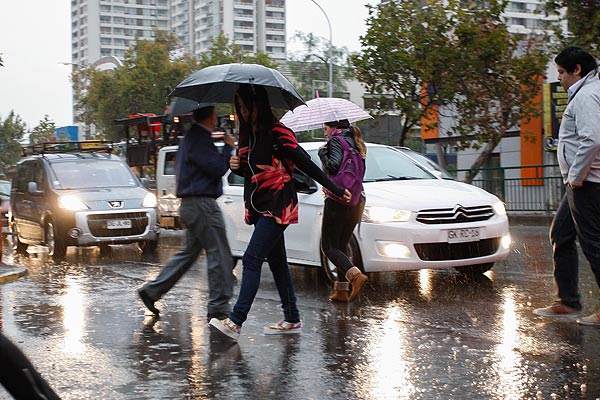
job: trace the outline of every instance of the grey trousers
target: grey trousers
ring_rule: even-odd
[[[186,227],[185,238],[185,247],[173,256],[165,265],[163,269],[155,280],[147,282],[141,289],[155,302],[170,290],[199,257],[202,250],[206,250],[209,291],[209,301],[207,307],[208,314],[219,314],[228,315],[232,309],[229,302],[233,292],[233,259],[227,239],[223,217],[220,209],[215,199],[208,197],[184,197],[181,202],[180,215],[182,221]]]

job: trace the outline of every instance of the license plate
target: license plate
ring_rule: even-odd
[[[127,219],[122,219],[124,220],[107,220],[107,228],[110,229],[127,229],[132,227],[132,223],[131,220]]]
[[[466,242],[479,241],[480,237],[480,228],[466,228],[464,229],[456,229],[447,231],[447,239],[448,243],[455,243]]]

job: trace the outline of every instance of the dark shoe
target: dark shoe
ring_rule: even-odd
[[[346,273],[346,277],[349,281],[352,287],[351,293],[349,297],[349,301],[353,301],[359,295],[360,291],[368,279],[366,275],[361,272],[357,267],[353,267]]]
[[[154,303],[155,301],[150,298],[143,289],[141,289],[141,288],[137,290],[139,296],[146,307],[154,314],[159,315],[160,311],[155,307]]]
[[[207,316],[207,322],[210,322],[211,319],[214,318],[221,320],[228,318],[228,314],[220,313],[208,313]]]

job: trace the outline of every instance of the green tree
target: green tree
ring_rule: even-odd
[[[199,56],[198,61],[198,67],[203,68],[208,66],[224,64],[241,62],[249,64],[258,64],[266,66],[270,68],[277,68],[277,63],[269,57],[266,53],[259,51],[254,55],[244,52],[240,46],[231,42],[225,34],[221,33],[212,39],[210,48]]]
[[[287,65],[295,82],[295,86],[299,93],[306,99],[311,99],[316,97],[315,90],[319,90],[320,97],[326,97],[328,92],[327,87],[327,83],[329,80],[329,41],[323,38],[310,33],[297,32],[293,37],[294,40],[298,41],[302,44],[303,49],[296,53],[289,54],[289,59]],[[334,97],[339,97],[347,91],[345,81],[353,76],[352,71],[348,64],[349,53],[346,47],[338,47],[332,46],[331,52],[333,64],[332,66],[333,84],[332,92]]]
[[[547,0],[545,6],[548,13],[552,15],[560,15],[561,9],[566,8],[566,16],[569,34],[565,35],[561,28],[560,24],[554,24],[554,30],[556,35],[560,40],[561,46],[570,45],[577,45],[585,48],[598,56],[600,55],[600,2],[597,0]]]
[[[548,58],[542,46],[544,38],[511,36],[501,16],[507,2],[499,0],[488,1],[483,9],[480,2],[448,1],[444,7],[439,1],[406,0],[402,2],[386,2],[369,8],[368,30],[361,39],[363,51],[352,58],[359,78],[373,94],[381,94],[375,103],[377,110],[384,111],[389,106],[390,100],[404,122],[399,144],[403,145],[410,129],[419,126],[423,117],[445,112],[457,122],[446,132],[450,135],[458,135],[457,144],[460,148],[483,148],[466,180],[471,181],[508,131],[519,127],[521,119],[534,116],[538,111],[531,102],[541,89],[538,78],[543,75]]]
[[[398,144],[403,147],[410,131],[420,124],[422,118],[434,109],[451,103],[456,94],[453,67],[460,62],[460,54],[453,46],[453,38],[451,34],[456,28],[458,22],[454,16],[459,8],[455,1],[450,1],[447,8],[437,2],[429,1],[425,8],[420,0],[407,0],[400,2],[383,2],[377,6],[368,6],[367,33],[361,37],[362,51],[350,57],[358,80],[366,84],[368,91],[373,95],[370,106],[377,114],[393,110],[399,114],[402,122],[402,128]]]
[[[76,119],[87,124],[94,124],[103,132],[108,139],[118,140],[122,135],[122,128],[113,125],[115,119],[121,119],[136,113],[147,113],[164,114],[168,94],[187,76],[195,70],[211,65],[236,62],[256,63],[272,67],[276,64],[264,53],[260,52],[255,55],[249,55],[243,52],[240,46],[231,44],[226,36],[222,34],[215,38],[210,49],[198,59],[187,55],[180,58],[173,58],[172,54],[178,47],[176,38],[171,34],[156,30],[154,41],[139,40],[126,54],[123,66],[110,71],[98,71],[90,67],[76,69],[72,76],[77,112]]]
[[[20,116],[11,111],[5,120],[0,119],[0,169],[3,173],[7,173],[8,167],[18,162],[22,154],[22,148],[19,141],[22,140],[26,132],[26,126],[20,117]]]
[[[29,138],[30,144],[35,144],[39,143],[55,141],[56,139],[55,137],[56,125],[54,121],[50,119],[48,115],[44,115],[44,117],[38,124],[38,125],[31,130]]]
[[[196,60],[187,56],[173,60],[171,56],[177,46],[175,36],[155,29],[155,40],[137,40],[136,44],[126,52],[124,65],[113,70],[99,71],[91,67],[76,69],[72,76],[76,106],[76,120],[89,124],[94,124],[107,138],[117,140],[122,136],[122,129],[113,125],[115,119],[120,119],[136,113],[149,113],[162,114],[165,108],[167,96],[178,83],[197,67]]]

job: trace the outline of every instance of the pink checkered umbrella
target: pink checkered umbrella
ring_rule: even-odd
[[[343,120],[345,119],[352,123],[361,120],[372,118],[367,112],[355,104],[348,100],[340,98],[319,97],[306,102],[306,105],[299,106],[285,114],[280,121],[289,128],[296,132],[319,128],[326,122]]]

